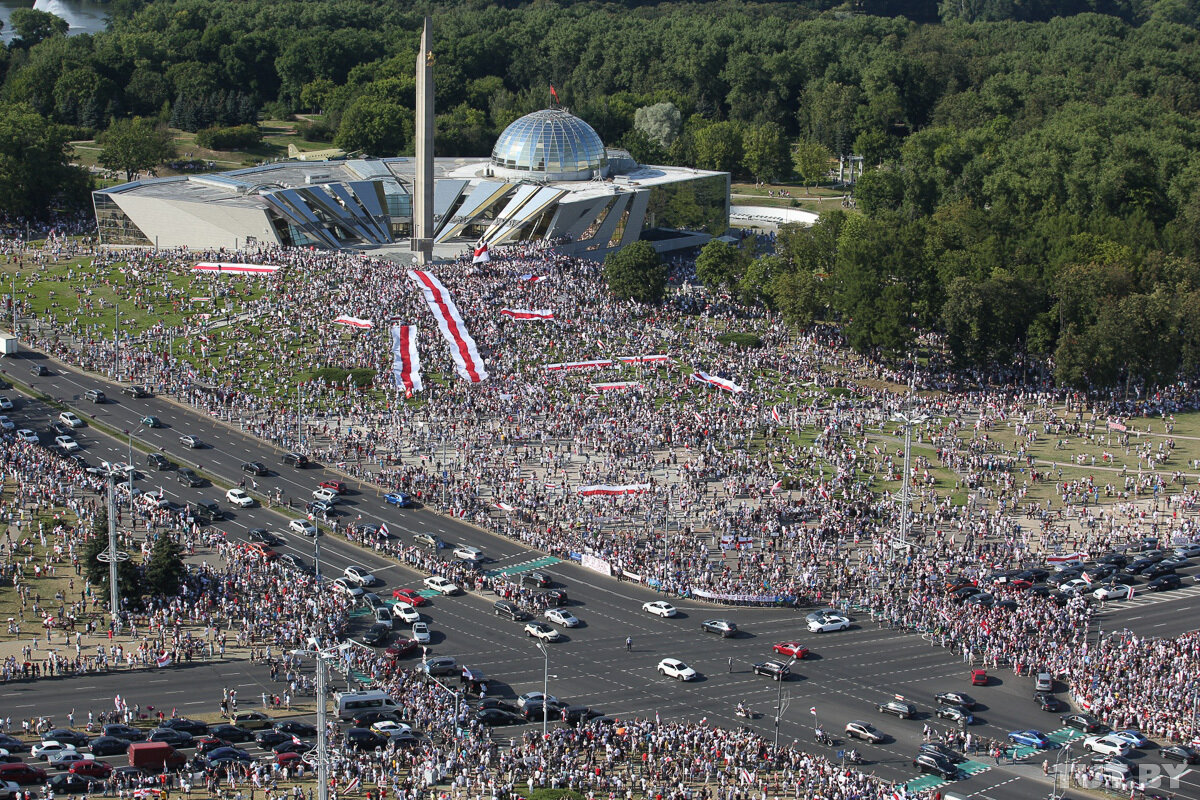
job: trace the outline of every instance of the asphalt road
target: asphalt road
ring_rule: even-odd
[[[950,724],[933,716],[937,691],[968,690],[980,703],[972,734],[1002,740],[1010,730],[1033,728],[1051,732],[1060,728],[1058,715],[1041,712],[1032,700],[1032,680],[1003,674],[984,687],[969,687],[968,668],[957,656],[912,634],[883,630],[864,617],[845,633],[807,634],[800,612],[770,609],[723,609],[691,602],[679,603],[680,616],[665,620],[641,612],[641,604],[657,596],[645,588],[610,580],[570,562],[547,567],[571,596],[570,610],[585,623],[548,648],[547,660],[523,633],[523,625],[494,617],[490,599],[474,595],[435,598],[421,610],[433,631],[432,654],[455,656],[460,664],[482,669],[490,678],[489,696],[541,691],[547,671],[550,694],[618,716],[659,714],[663,719],[705,719],[716,726],[751,725],[771,737],[777,698],[784,700],[780,737],[829,755],[844,746],[843,726],[851,719],[867,720],[893,738],[879,745],[854,743],[868,761],[866,768],[894,781],[916,777],[911,762],[926,723],[939,730]],[[12,377],[120,430],[136,430],[143,415],[156,414],[167,426],[136,433],[178,464],[195,465],[236,485],[243,461],[261,460],[273,470],[272,476],[258,479],[261,491],[279,488],[293,498],[306,498],[323,478],[345,479],[318,468],[299,470],[280,464],[280,451],[157,397],[134,400],[120,395],[119,387],[46,361],[53,374],[39,379],[27,374],[28,355],[3,364]],[[62,720],[71,708],[86,719],[86,708],[108,708],[112,695],[185,713],[216,709],[222,686],[238,687],[246,708],[253,707],[261,691],[271,691],[265,670],[252,664],[228,662],[175,667],[149,673],[123,673],[9,685],[12,715],[52,715]],[[489,556],[485,569],[517,568],[545,555],[516,543],[426,511],[388,507],[372,493],[350,494],[343,508],[367,522],[386,522],[394,536],[432,530],[447,541],[476,544]],[[974,775],[943,790],[994,800],[1026,800],[1047,795],[1051,784],[1042,778],[1040,754],[1023,766],[995,765],[981,756]],[[419,587],[421,575],[333,537],[322,537],[322,573],[333,578],[351,563],[364,565],[387,584],[374,590],[387,597],[396,586]],[[813,650],[782,685],[751,672],[751,664],[770,657],[773,642],[800,640]],[[211,498],[229,510],[222,488],[183,488],[169,474],[144,471],[141,489],[159,489],[178,502]],[[254,526],[283,531],[288,517],[257,507],[230,511],[230,519],[215,525],[236,537]],[[87,427],[76,431],[88,462],[127,460],[128,444]],[[44,431],[57,410],[25,398],[9,416],[41,431],[44,444],[54,439]],[[655,667],[664,656],[682,659],[702,673],[702,679],[684,684],[660,677]],[[873,706],[898,694],[916,704],[921,713],[916,720],[900,720],[877,712]],[[1131,608],[1152,625],[1176,615],[1186,602],[1170,601]],[[700,631],[700,621],[713,617],[730,617],[743,632],[727,640]],[[842,742],[832,750],[816,746],[811,739],[815,720]],[[311,561],[312,540],[291,534],[283,548]],[[104,390],[111,402],[95,406],[81,398],[90,387]],[[208,446],[192,451],[178,444],[179,435],[197,434]],[[733,716],[739,700],[760,715],[750,722]],[[1200,798],[1200,789],[1191,773],[1180,796]],[[633,638],[633,652],[625,652],[625,637]],[[145,465],[135,448],[134,464]]]

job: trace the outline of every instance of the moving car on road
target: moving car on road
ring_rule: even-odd
[[[412,504],[411,498],[406,493],[394,492],[383,495],[384,504],[393,505],[402,508],[410,507]]]
[[[426,587],[443,595],[457,595],[460,591],[458,586],[442,576],[434,575],[424,579],[423,583]]]
[[[753,664],[752,668],[753,674],[766,676],[778,681],[786,679],[790,673],[790,668],[786,663],[774,660],[769,660]]]
[[[546,619],[567,628],[573,628],[577,627],[582,623],[572,613],[564,609],[558,608],[550,608],[544,614]]]
[[[318,531],[317,527],[311,522],[305,519],[294,519],[289,522],[288,527],[290,531],[310,537],[316,536]]]
[[[906,701],[896,699],[892,699],[882,703],[876,704],[876,710],[881,713],[892,714],[902,719],[912,719],[916,714],[916,708],[913,704]]]
[[[247,508],[253,506],[255,502],[253,498],[240,488],[233,488],[227,491],[226,496],[227,501],[233,505],[240,508]]]
[[[663,676],[673,678],[680,681],[689,681],[698,677],[698,673],[684,662],[673,658],[664,658],[659,663],[657,667],[659,673]]]
[[[197,449],[203,447],[203,443],[199,437],[190,434],[180,435],[178,442],[182,445],[190,449]]]
[[[1126,742],[1112,733],[1102,735],[1092,736],[1084,739],[1084,745],[1093,752],[1111,756],[1127,756],[1131,748]]]
[[[937,703],[947,705],[957,705],[969,710],[974,709],[976,705],[976,701],[971,696],[964,692],[956,691],[939,692],[935,697]]]
[[[1039,749],[1048,749],[1054,745],[1043,732],[1030,729],[1010,732],[1007,737],[1014,744],[1032,747]]]
[[[812,633],[819,633],[846,630],[850,627],[850,620],[843,616],[830,614],[808,622],[808,630]]]
[[[876,744],[883,742],[886,737],[883,733],[867,722],[859,720],[854,720],[847,723],[845,727],[845,733],[848,737],[870,742]]]
[[[269,469],[261,462],[253,461],[244,463],[241,466],[241,470],[245,473],[257,476],[265,476],[269,474]]]
[[[777,654],[801,659],[805,658],[810,652],[808,648],[800,643],[795,641],[791,642],[778,643],[772,646],[773,652]]]
[[[557,642],[562,638],[561,634],[555,629],[547,624],[539,621],[534,621],[525,625],[524,630],[527,636],[539,639],[546,642]]]
[[[84,427],[85,422],[74,413],[70,411],[64,411],[59,414],[58,418],[60,422],[72,428],[77,428]]]
[[[718,634],[724,638],[734,636],[738,630],[736,624],[729,620],[725,619],[710,619],[702,622],[701,627],[702,631]]]
[[[678,612],[672,605],[664,601],[652,601],[643,604],[641,608],[645,612],[664,618],[674,617]]]

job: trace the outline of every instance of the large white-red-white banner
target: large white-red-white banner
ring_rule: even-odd
[[[393,373],[395,385],[405,390],[406,397],[411,397],[413,393],[424,390],[420,369],[421,365],[417,347],[418,329],[414,326],[393,325],[391,331],[393,358]]]
[[[249,274],[254,275],[273,274],[279,270],[281,266],[218,262],[199,262],[193,267],[193,271],[202,272],[211,272],[221,274]]]
[[[650,490],[650,486],[647,482],[638,484],[618,485],[586,485],[577,487],[576,492],[582,496],[615,496],[644,493]]]
[[[705,372],[699,371],[694,371],[691,376],[692,380],[708,384],[728,392],[739,393],[745,391],[743,387],[731,381],[711,375]]]
[[[544,369],[548,371],[557,371],[579,369],[588,369],[608,367],[615,363],[611,360],[607,359],[600,359],[588,361],[556,363],[544,365]]]
[[[552,311],[543,309],[515,309],[505,308],[500,311],[501,315],[507,316],[517,320],[532,321],[546,321],[553,320],[555,315]]]
[[[361,329],[369,329],[375,327],[372,321],[347,315],[340,315],[334,319],[335,323]]]
[[[651,355],[646,355],[623,357],[618,357],[617,361],[627,364],[652,363],[659,363],[668,362],[672,359],[667,354],[653,354]]]
[[[407,274],[420,288],[424,297],[438,324],[439,330],[448,344],[459,376],[470,382],[476,383],[486,379],[488,375],[475,342],[468,332],[457,308],[445,287],[431,272],[411,270]]]
[[[642,388],[643,384],[638,382],[626,381],[620,382],[596,383],[589,384],[590,388],[596,391],[616,391],[629,389]]]

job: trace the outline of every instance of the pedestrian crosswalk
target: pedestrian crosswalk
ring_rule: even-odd
[[[1084,737],[1086,734],[1074,728],[1064,727],[1045,735],[1047,739],[1060,747],[1068,743]],[[1045,749],[1024,745],[1017,745],[1010,748],[1008,752],[1009,757],[1015,761],[1022,761],[1040,753],[1044,753]]]
[[[1160,592],[1151,592],[1139,591],[1131,600],[1109,600],[1107,608],[1116,611],[1161,603],[1200,595],[1200,585],[1194,585],[1179,589]]]
[[[940,787],[952,782],[935,775],[922,775],[902,785],[907,794],[915,794]],[[958,765],[961,776],[968,777],[990,770],[992,766],[979,761],[967,760]]]

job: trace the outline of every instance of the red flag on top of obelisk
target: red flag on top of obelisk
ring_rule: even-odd
[[[560,101],[555,88],[552,83],[550,86],[550,93],[555,103],[560,103]]]

